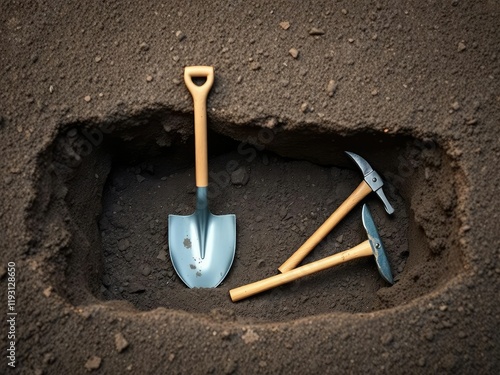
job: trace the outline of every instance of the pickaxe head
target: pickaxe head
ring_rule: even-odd
[[[367,205],[364,203],[362,210],[362,221],[365,229],[367,233],[369,242],[373,252],[379,272],[384,279],[391,284],[394,284],[393,278],[388,260],[381,240]]]
[[[362,172],[364,176],[364,180],[383,202],[385,209],[388,214],[392,214],[394,211],[394,209],[389,202],[386,197],[382,189],[383,183],[382,179],[378,173],[374,171],[367,161],[358,155],[351,152],[345,151],[348,156],[355,162]]]

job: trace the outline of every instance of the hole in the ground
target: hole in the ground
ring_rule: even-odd
[[[40,247],[50,242],[51,255],[43,260],[49,265],[51,283],[55,290],[76,305],[115,300],[126,301],[141,311],[162,307],[224,320],[261,321],[283,321],[307,316],[337,312],[368,312],[397,306],[434,291],[461,271],[461,254],[457,244],[456,183],[449,159],[436,143],[405,136],[389,136],[368,130],[351,134],[322,134],[312,131],[287,131],[277,126],[271,129],[249,125],[236,127],[229,124],[222,124],[237,141],[213,132],[209,133],[210,207],[215,214],[235,213],[237,217],[237,249],[233,267],[223,283],[216,289],[188,289],[176,275],[169,258],[167,214],[189,215],[194,209],[194,150],[190,128],[191,116],[158,111],[119,121],[94,125],[74,124],[58,137],[40,166],[47,176],[41,180],[32,225],[39,233]],[[385,193],[397,211],[391,218],[385,214],[381,202],[372,195],[367,198],[387,251],[396,284],[389,287],[379,275],[373,258],[361,259],[324,271],[235,304],[228,298],[229,289],[276,274],[278,266],[292,254],[361,182],[361,173],[344,154],[344,149],[359,153],[385,178]],[[309,262],[352,247],[366,239],[359,204],[304,261]],[[55,241],[53,231],[63,233]]]

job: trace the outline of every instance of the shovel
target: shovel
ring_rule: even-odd
[[[214,81],[214,68],[209,66],[193,66],[185,68],[184,75],[185,83],[193,98],[194,103],[195,162],[197,192],[196,193],[196,211],[189,216],[169,215],[168,227],[170,256],[174,268],[181,280],[190,288],[215,288],[221,283],[229,271],[234,260],[236,241],[236,218],[234,214],[222,215],[214,215],[209,211],[207,193],[208,181],[206,99]],[[205,77],[206,81],[202,85],[198,85],[193,82],[193,77]]]

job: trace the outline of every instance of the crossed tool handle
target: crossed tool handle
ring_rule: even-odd
[[[374,255],[380,273],[385,280],[392,284],[393,280],[391,271],[383,245],[367,205],[363,205],[362,216],[363,224],[368,236],[367,240],[350,249],[314,262],[295,268],[338,223],[364,198],[373,190],[382,201],[387,212],[391,214],[395,211],[388,201],[382,189],[383,182],[379,174],[373,170],[366,160],[354,153],[346,152],[362,171],[364,179],[354,191],[339,207],[309,238],[293,255],[278,268],[280,274],[230,290],[230,298],[235,302],[253,295],[290,282],[297,279],[357,258]]]

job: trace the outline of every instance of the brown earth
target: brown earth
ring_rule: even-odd
[[[500,95],[499,26],[500,6],[495,1],[401,2],[272,2],[181,2],[177,4],[108,2],[0,2],[0,187],[2,313],[8,313],[9,262],[15,262],[16,295],[16,369],[9,368],[5,355],[0,370],[31,374],[89,373],[348,373],[496,373],[500,372],[498,286],[500,247],[498,208]],[[184,65],[214,65],[217,79],[209,97],[210,207],[216,214],[237,214],[237,252],[231,271],[217,289],[188,289],[175,274],[169,256],[167,214],[189,215],[194,209],[192,100],[182,81]],[[376,196],[366,198],[382,236],[396,282],[391,287],[379,276],[373,259],[359,259],[233,304],[229,299],[229,289],[276,274],[278,266],[292,254],[357,186],[363,177],[343,151],[360,153],[384,177],[386,194],[397,211],[388,217]],[[366,238],[357,206],[305,260],[304,264],[355,246]],[[9,352],[8,322],[4,319],[1,341],[3,353]]]

